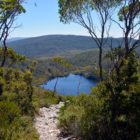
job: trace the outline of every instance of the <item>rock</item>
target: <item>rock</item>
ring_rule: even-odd
[[[39,109],[39,115],[35,117],[35,124],[34,124],[36,129],[37,129],[38,132],[40,137],[39,139],[42,140],[75,140],[71,137],[64,137],[66,138],[60,137],[60,135],[61,131],[57,128],[57,124],[58,120],[57,121],[58,113],[60,109],[64,104],[63,102],[58,103],[60,104],[50,106],[49,108],[44,107]]]

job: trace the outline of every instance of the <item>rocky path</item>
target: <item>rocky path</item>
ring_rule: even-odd
[[[59,109],[65,104],[62,102],[58,103],[60,104],[50,106],[49,108],[44,107],[39,109],[39,114],[40,115],[36,116],[35,121],[35,127],[37,130],[39,134],[40,138],[40,140],[71,140],[70,136],[69,138],[64,138],[60,137],[60,131],[57,127],[57,120]]]

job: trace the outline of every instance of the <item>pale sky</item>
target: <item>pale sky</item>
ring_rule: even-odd
[[[58,0],[29,0],[28,3],[25,4],[26,13],[19,16],[16,21],[16,25],[22,25],[10,34],[10,38],[13,37],[30,37],[46,35],[59,34],[64,34],[69,35],[67,34],[80,35],[89,35],[89,33],[82,27],[81,26],[74,23],[68,24],[64,24],[60,22],[58,11]],[[112,34],[111,35],[115,37],[120,37],[120,31],[116,30],[116,26],[114,26],[111,31]]]

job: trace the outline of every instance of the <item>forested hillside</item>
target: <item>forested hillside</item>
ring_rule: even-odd
[[[12,42],[7,45],[12,48],[17,52],[21,54],[31,58],[42,57],[47,57],[59,55],[68,56],[86,51],[97,48],[97,45],[91,37],[84,36],[66,35],[50,35],[46,36],[36,37],[24,39]],[[121,38],[109,38],[104,40],[108,41],[105,47],[105,48],[110,46],[112,41],[113,47],[116,47],[123,42]]]

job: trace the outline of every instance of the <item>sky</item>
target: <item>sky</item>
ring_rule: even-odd
[[[28,2],[24,4],[25,10],[26,8],[26,13],[23,14],[19,16],[15,22],[15,25],[20,25],[20,27],[11,32],[10,36],[9,36],[10,38],[17,37],[31,37],[47,35],[59,34],[74,35],[84,35],[88,36],[89,34],[86,29],[85,29],[79,25],[74,23],[66,24],[62,24],[64,23],[60,22],[58,11],[58,0],[28,0]],[[114,30],[116,29],[115,25],[112,30],[112,36],[117,37],[119,37],[120,33],[121,32]]]

